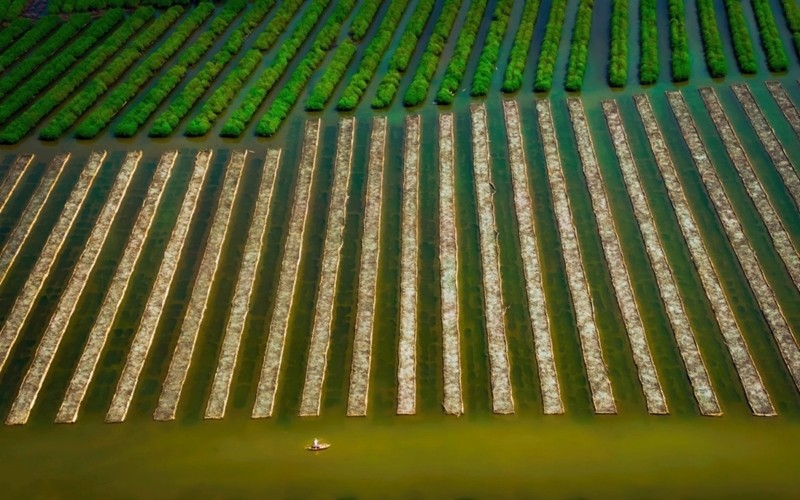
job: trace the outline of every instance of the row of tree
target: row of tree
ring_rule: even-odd
[[[143,63],[132,72],[123,83],[112,91],[99,108],[92,112],[79,126],[76,131],[76,137],[88,139],[95,137],[100,131],[106,127],[117,113],[123,109],[160,71],[166,64],[180,49],[213,12],[213,5],[208,2],[204,2],[192,10],[171,35],[158,49],[145,59]]]
[[[757,64],[751,36],[740,0],[725,0],[725,6],[731,35],[732,43],[738,67],[742,73],[753,74],[757,72]]]
[[[365,50],[356,72],[350,79],[337,105],[338,110],[351,110],[355,108],[366,90],[387,50],[408,4],[408,0],[393,0],[388,10],[376,33]]]
[[[28,53],[15,65],[4,73],[0,67],[0,98],[19,86],[23,80],[37,70],[49,60],[57,59],[61,54],[56,54],[63,51],[65,47],[79,31],[89,23],[91,19],[87,13],[82,15],[73,16],[65,23],[51,36]],[[119,10],[115,10],[100,21],[105,26],[110,22],[119,23],[123,17],[123,13]]]
[[[328,100],[345,73],[357,50],[357,42],[362,39],[371,24],[377,9],[374,2],[367,2],[360,8],[351,24],[348,39],[338,46],[321,77],[312,90],[306,102],[306,109],[312,111],[319,111],[323,110]],[[380,28],[370,43],[370,47],[375,43],[377,38],[383,37]],[[394,15],[391,8],[385,15],[383,24]],[[398,0],[406,2],[408,0]]]
[[[795,51],[800,55],[800,7],[795,0],[781,0],[782,9],[789,29],[792,35],[793,43],[795,47]]]
[[[405,106],[414,106],[422,103],[425,99],[432,79],[438,66],[440,58],[445,46],[460,8],[460,0],[446,0],[427,44],[426,49],[421,58],[411,82],[405,93],[403,100]]]
[[[610,30],[610,50],[608,72],[608,82],[611,87],[624,87],[627,82],[628,52],[628,4],[627,0],[613,0]]]
[[[49,85],[58,79],[69,67],[65,63],[73,63],[79,59],[103,36],[114,28],[124,18],[122,13],[119,9],[110,11],[93,25],[70,46],[60,52],[58,57],[48,57],[49,53],[35,57],[26,58],[11,71],[0,79],[0,89],[7,90],[13,90],[0,106],[0,123],[5,122],[15,113],[32,102],[37,95]],[[70,31],[80,29],[80,24],[72,25],[68,24],[63,27],[71,27]],[[25,63],[29,60],[37,64],[34,68],[27,68]],[[26,70],[19,74],[15,74],[18,69]],[[39,70],[32,76],[28,76],[36,70]],[[28,78],[23,82],[24,77]]]
[[[440,104],[451,104],[466,74],[467,64],[479,30],[487,4],[486,0],[472,0],[464,22],[460,30],[453,53],[447,66],[436,96],[436,102]]]
[[[153,8],[148,7],[139,9],[132,15],[113,33],[99,46],[92,51],[80,64],[74,65],[68,73],[60,78],[48,91],[35,100],[32,105],[8,124],[0,134],[0,142],[13,144],[20,140],[54,109],[65,102],[72,93],[109,59],[114,56],[143,25],[148,22],[154,12]]]
[[[534,90],[538,92],[548,92],[552,87],[558,53],[566,12],[567,0],[554,0],[551,6],[549,17],[545,30],[545,35],[541,45],[537,66],[534,85]]]
[[[115,137],[132,137],[183,79],[190,68],[194,66],[208,51],[222,34],[239,15],[246,4],[246,0],[231,0],[226,6],[209,24],[208,29],[187,49],[183,52],[176,63],[170,66],[164,75],[150,88],[142,99],[132,109],[128,110],[114,129]],[[271,0],[266,0],[270,3],[275,3]]]
[[[14,41],[18,39],[33,26],[33,22],[27,18],[17,18],[12,21],[0,31],[0,54],[8,48]]]
[[[594,0],[582,0],[579,4],[573,31],[567,68],[567,73],[565,83],[566,90],[571,91],[577,91],[581,89],[584,80],[588,55],[588,46],[591,36],[592,16],[594,4]]]
[[[715,9],[714,0],[697,0],[697,10],[699,21],[706,62],[710,75],[714,78],[723,78],[727,73],[727,65],[723,49],[722,39],[717,24],[717,20],[715,14]]]
[[[333,12],[317,36],[310,50],[302,59],[289,80],[282,88],[257,125],[256,130],[256,135],[263,136],[270,136],[275,134],[283,121],[299,98],[309,80],[335,42],[341,26],[347,18],[355,5],[356,0],[340,0]]]
[[[54,30],[61,25],[61,20],[56,16],[44,16],[37,23],[12,45],[0,55],[0,71],[7,68],[23,55],[27,53],[35,47],[47,36]]]
[[[232,34],[227,37],[225,44],[203,67],[187,84],[177,96],[172,99],[168,108],[157,117],[149,132],[151,137],[167,137],[173,132],[183,118],[188,115],[196,103],[213,84],[216,79],[228,63],[234,59],[243,46],[245,40],[256,26],[262,21],[270,7],[271,2],[267,0],[256,4],[255,8],[246,13],[243,20]],[[272,26],[286,26],[303,0],[291,0],[283,3],[271,20],[270,27],[261,34],[258,38],[265,37],[261,44],[267,44],[275,32]]]
[[[355,42],[360,42],[366,34],[378,10],[383,2],[383,0],[364,0],[361,5],[355,16],[348,33],[351,39]]]
[[[281,44],[271,64],[262,74],[246,95],[244,103],[234,114],[233,118],[240,119],[239,110],[254,113],[272,87],[283,74],[319,21],[330,0],[314,0],[311,5],[306,7],[296,27],[288,39]],[[250,49],[234,70],[212,94],[195,117],[188,124],[185,134],[191,136],[201,136],[206,134],[219,116],[241,90],[247,78],[253,73],[260,63],[263,55],[260,49]]]
[[[137,8],[141,6],[153,6],[159,8],[164,9],[174,6],[186,6],[197,2],[194,0],[49,0],[48,5],[48,12],[52,14],[80,12],[111,9],[114,8]]]
[[[526,0],[523,12],[510,54],[503,81],[502,90],[509,93],[518,91],[522,85],[523,74],[527,61],[541,0]]]
[[[639,16],[640,30],[640,51],[639,80],[641,84],[646,85],[653,84],[657,81],[659,74],[659,59],[656,0],[641,0]]]
[[[325,70],[306,101],[305,108],[310,111],[322,111],[325,107],[329,98],[344,75],[357,50],[357,46],[352,39],[347,39],[341,44],[337,48],[333,56],[326,66]]]
[[[435,0],[419,0],[410,20],[405,29],[390,59],[388,69],[380,81],[374,98],[371,104],[373,108],[379,109],[388,107],[393,100],[399,87],[401,79],[407,68],[435,4]]]
[[[5,0],[0,3],[0,21],[6,20],[7,21],[12,21],[19,18],[23,13],[28,2],[28,0]]]
[[[780,37],[770,5],[769,0],[752,0],[753,9],[759,30],[762,46],[767,58],[767,64],[770,70],[778,72],[787,70],[788,64],[788,58],[782,41]]]
[[[135,62],[139,61],[145,52],[179,19],[183,12],[182,8],[176,7],[167,11],[160,16],[135,38],[133,42],[120,52],[77,94],[56,114],[40,132],[40,138],[48,140],[56,139],[77,122],[83,114],[101,98],[106,92],[110,90],[122,76]]]
[[[668,12],[669,16],[671,57],[671,70],[673,82],[683,82],[688,80],[691,72],[691,60],[689,50],[688,35],[685,23],[685,7],[684,0],[668,0]]]
[[[483,49],[479,58],[472,82],[471,95],[476,96],[480,96],[487,95],[490,89],[492,78],[495,71],[501,45],[503,41],[513,5],[513,0],[500,0],[497,5],[485,40]]]

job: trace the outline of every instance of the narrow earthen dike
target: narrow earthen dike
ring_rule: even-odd
[[[502,414],[514,413],[514,408],[504,319],[505,307],[503,299],[497,244],[497,230],[495,221],[493,196],[494,188],[491,177],[489,143],[485,107],[481,105],[471,105],[472,123],[473,160],[480,241],[487,342],[491,377],[493,413]]]
[[[373,121],[368,164],[366,202],[364,216],[364,226],[362,240],[355,332],[347,412],[347,416],[366,416],[371,360],[375,299],[380,248],[381,213],[386,134],[386,118],[376,117]]]
[[[300,411],[301,416],[319,416],[323,388],[327,367],[334,309],[334,304],[344,230],[346,222],[346,212],[355,133],[355,118],[345,118],[340,121],[331,198],[329,208],[318,291],[306,369],[306,373]]]
[[[125,250],[118,265],[78,363],[56,418],[57,423],[72,423],[76,422],[81,404],[85,396],[113,324],[148,235],[165,187],[172,173],[179,152],[174,151],[163,154],[151,181],[145,199],[135,222]]]
[[[543,140],[547,171],[559,230],[568,283],[575,311],[576,322],[581,342],[581,348],[590,385],[595,413],[602,414],[616,414],[617,410],[605,361],[603,355],[598,331],[595,323],[594,310],[590,295],[570,206],[549,102],[540,99],[537,103],[539,124]]]
[[[288,227],[288,235],[283,254],[279,281],[260,378],[257,389],[255,405],[252,414],[252,418],[263,418],[272,416],[275,397],[288,327],[292,303],[301,259],[303,238],[306,222],[313,178],[317,161],[320,127],[320,120],[311,120],[306,122],[302,154],[292,211]]]
[[[698,347],[697,342],[688,320],[682,300],[655,225],[654,219],[646,198],[644,188],[641,183],[617,105],[614,101],[604,101],[603,106],[604,112],[626,186],[646,249],[675,339],[701,413],[707,416],[720,415],[721,411],[704,362]]]
[[[251,304],[252,293],[262,250],[277,171],[281,154],[281,149],[270,149],[267,153],[257,199],[246,242],[242,261],[233,298],[231,302],[231,309],[220,351],[219,358],[205,415],[205,419],[220,419],[224,417],[232,379],[244,330]]]
[[[644,327],[634,295],[615,225],[610,209],[605,188],[596,156],[584,110],[580,100],[570,97],[568,104],[570,114],[581,160],[583,167],[604,252],[618,303],[629,339],[638,375],[645,397],[649,414],[668,414],[668,408],[653,360]]]
[[[106,422],[121,422],[125,419],[137,385],[138,379],[147,357],[176,271],[210,161],[213,153],[209,150],[202,150],[197,155],[193,171],[174,227],[160,264],[156,279],[148,299],[137,331],[135,335],[109,410],[106,416]]]

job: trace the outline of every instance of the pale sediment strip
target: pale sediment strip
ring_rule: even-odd
[[[772,289],[763,275],[759,260],[745,235],[734,210],[709,158],[708,154],[680,92],[668,92],[667,96],[693,158],[727,236],[737,256],[748,282],[771,329],[789,370],[800,389],[800,352]],[[736,349],[743,350],[746,355],[744,366],[739,366],[743,384],[753,411],[758,415],[774,415],[775,411],[769,400],[769,396],[747,350],[747,347],[742,338],[742,346]]]
[[[380,234],[383,176],[385,153],[386,131],[386,117],[374,117],[369,148],[368,173],[360,265],[355,330],[348,399],[347,416],[366,416],[367,409],[375,301],[380,248]]]
[[[397,381],[398,379],[397,414],[414,414],[416,403],[416,352],[417,330],[418,232],[417,213],[418,209],[420,128],[420,115],[406,117],[406,125],[404,153],[401,238],[400,303],[400,327]]]
[[[45,281],[50,273],[51,269],[95,179],[96,175],[106,156],[106,151],[91,154],[42,250],[40,255],[19,295],[0,332],[0,372],[4,366],[23,326]]]
[[[174,419],[184,383],[189,370],[194,349],[207,306],[226,236],[246,157],[248,151],[234,151],[227,166],[216,210],[197,275],[189,300],[177,342],[170,363],[154,415],[154,420],[165,421]]]
[[[712,88],[701,88],[700,93],[705,102],[706,107],[722,139],[728,155],[740,176],[773,241],[775,247],[796,287],[800,288],[800,257],[789,236],[769,200],[760,181],[757,176],[749,159],[719,102],[715,92]]]
[[[25,171],[31,163],[34,157],[32,154],[18,156],[9,170],[0,187],[0,213],[4,209],[11,196],[12,192],[16,189]]]
[[[106,417],[106,422],[121,422],[125,420],[139,378],[151,346],[178,264],[212,155],[212,150],[201,150],[196,157],[192,174],[180,209],[157,274],[155,282],[145,305],[138,329],[132,342],[127,359]]]
[[[439,197],[439,245],[443,354],[443,405],[445,413],[459,415],[464,412],[461,381],[458,290],[458,283],[457,279],[458,265],[457,255],[458,251],[455,218],[454,157],[454,135],[452,114],[441,114],[439,118],[439,166],[440,174]]]
[[[518,229],[528,303],[528,308],[532,326],[535,352],[545,414],[564,414],[564,407],[561,397],[554,356],[542,280],[541,266],[538,255],[531,197],[518,108],[515,101],[503,101],[508,144],[509,166],[511,170],[515,209],[519,230]]]
[[[768,415],[771,406],[734,316],[705,247],[696,222],[690,209],[681,183],[654,115],[648,98],[644,95],[634,96],[657,165],[660,171],[686,244],[699,275],[707,297],[713,309],[724,340],[738,373],[750,405],[755,413],[763,411]]]
[[[645,397],[647,409],[650,414],[669,414],[668,409],[652,356],[642,320],[631,284],[613,217],[611,213],[604,183],[600,170],[584,110],[580,100],[576,98],[569,98],[567,102],[584,173],[592,202],[593,210],[611,279],[630,343],[637,372]]]
[[[267,343],[254,406],[252,414],[252,418],[264,418],[272,415],[291,310],[297,280],[312,183],[317,159],[320,127],[320,119],[306,121],[303,146],[292,211],[288,227],[288,234],[282,259],[279,282],[272,315]]]
[[[239,273],[229,316],[221,348],[217,367],[212,386],[211,394],[205,413],[205,419],[220,419],[224,417],[232,379],[245,326],[250,307],[253,289],[262,251],[276,175],[281,155],[281,149],[269,149],[267,153],[256,203],[244,250],[242,263]]]
[[[28,237],[62,172],[71,155],[65,154],[56,156],[46,169],[40,181],[22,214],[17,222],[0,254],[0,283],[2,283]]]
[[[172,173],[178,152],[174,151],[163,154],[152,178],[142,206],[134,224],[125,249],[117,267],[75,370],[56,418],[56,423],[74,423],[77,419],[80,406],[84,398],[123,298],[147,237],[166,184]]]
[[[644,192],[616,103],[612,101],[603,101],[603,108],[615,148],[620,167],[645,246],[677,345],[688,375],[701,414],[708,416],[720,415],[721,411],[705,365],[698,348],[696,339],[689,323],[682,300],[675,282],[673,272],[667,260],[663,246],[657,232],[652,214]]]
[[[549,101],[540,100],[536,103],[542,137],[547,170],[561,242],[568,284],[571,294],[575,311],[577,327],[581,343],[581,348],[588,377],[595,412],[601,414],[615,414],[617,410],[612,388],[603,355],[599,335],[594,317],[594,309],[589,292],[587,279],[583,265],[565,182]]]
[[[745,111],[761,142],[765,148],[775,167],[783,179],[786,187],[795,202],[796,206],[800,208],[800,177],[784,151],[773,130],[767,121],[762,111],[756,102],[746,84],[733,84],[731,88]]]
[[[473,104],[471,110],[473,157],[473,165],[474,169],[484,295],[486,331],[490,369],[492,396],[492,408],[494,413],[503,414],[514,414],[514,407],[504,319],[505,307],[503,300],[497,242],[497,230],[494,216],[493,187],[491,175],[489,142],[485,106],[481,104]]]
[[[764,83],[771,94],[794,131],[800,138],[800,114],[797,108],[791,100],[780,82],[776,81],[768,81]]]
[[[26,423],[68,326],[70,320],[105,242],[111,226],[116,218],[120,205],[126,193],[142,155],[141,151],[128,153],[92,230],[81,255],[72,272],[70,279],[42,336],[30,366],[24,378],[6,421],[6,425],[17,425]]]
[[[335,161],[332,188],[321,268],[319,288],[318,287],[314,320],[306,368],[306,372],[299,415],[304,416],[319,416],[322,392],[326,372],[332,322],[341,248],[343,244],[343,233],[346,222],[346,208],[353,151],[355,122],[355,118],[342,118],[340,122]]]

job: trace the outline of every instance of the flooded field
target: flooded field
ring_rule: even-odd
[[[14,146],[0,146],[0,382],[0,477],[12,497],[162,496],[397,497],[792,497],[800,488],[795,452],[800,439],[800,67],[792,50],[788,72],[771,73],[759,49],[757,76],[740,75],[728,51],[729,77],[712,80],[705,65],[694,2],[686,2],[691,64],[689,83],[669,83],[669,57],[662,56],[659,83],[640,87],[631,67],[628,87],[613,91],[606,85],[609,9],[595,9],[583,91],[563,92],[569,37],[563,36],[552,92],[533,94],[534,60],[527,64],[520,92],[501,95],[502,74],[496,73],[486,99],[459,92],[451,105],[403,107],[399,99],[385,112],[369,109],[378,84],[373,80],[355,111],[306,112],[296,105],[274,137],[218,137],[233,108],[222,113],[205,138],[115,138],[39,140],[35,133]],[[658,2],[661,53],[670,53],[665,2]],[[534,47],[541,43],[551,2],[544,0],[533,36]],[[334,445],[317,455],[303,449],[315,436]],[[774,1],[780,36],[791,51],[791,35]],[[513,4],[507,33],[515,33],[524,4]],[[631,29],[631,63],[638,60],[638,30]],[[507,61],[514,37],[505,36],[498,60]],[[484,15],[476,38],[486,38],[492,15]],[[574,20],[578,2],[567,2],[567,29]],[[474,72],[480,51],[471,52],[466,74]],[[457,37],[450,37],[441,59],[452,56]],[[434,90],[445,75],[442,63],[430,84]],[[455,19],[456,31],[465,22],[466,4]],[[422,43],[412,55],[412,66],[422,57]]]

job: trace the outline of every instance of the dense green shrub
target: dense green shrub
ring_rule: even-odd
[[[226,43],[221,50],[214,55],[178,95],[172,99],[169,108],[160,114],[149,131],[149,135],[155,137],[165,137],[171,134],[180,122],[192,109],[196,103],[212,85],[223,69],[236,55],[240,51],[246,37],[265,15],[266,11],[255,9],[246,14],[243,21],[232,35],[227,38]],[[299,0],[283,1],[281,6],[272,18],[268,28],[259,37],[262,45],[267,43],[271,45],[277,37],[286,27],[296,11],[303,2]]]
[[[421,58],[412,80],[404,95],[403,101],[405,106],[414,106],[422,103],[425,99],[432,79],[438,66],[440,58],[445,46],[460,8],[460,2],[456,0],[446,0],[427,44],[426,49]]]
[[[350,79],[337,105],[338,110],[351,110],[355,108],[368,86],[387,50],[408,4],[408,0],[393,0],[377,31],[367,47],[355,73]]]
[[[116,54],[133,35],[153,16],[154,10],[149,7],[139,9],[132,15],[98,47],[91,52],[81,63],[76,65],[45,93],[40,96],[27,110],[8,124],[0,134],[0,142],[13,144],[19,141],[49,113],[59,105],[66,101],[70,94],[107,60]]]
[[[128,8],[134,8],[142,6],[152,6],[164,9],[174,6],[184,6],[196,4],[196,0],[49,0],[48,5],[48,12],[53,14],[91,11],[102,10],[121,7]],[[218,4],[226,0],[217,0]]]
[[[610,48],[608,72],[608,82],[611,87],[624,87],[627,82],[628,52],[628,31],[629,27],[628,18],[628,0],[613,0],[610,30]]]
[[[657,81],[659,73],[659,60],[658,37],[657,21],[656,0],[641,0],[640,5],[639,17],[640,27],[640,49],[639,80],[642,85],[646,85],[653,84]]]
[[[225,7],[211,22],[207,31],[203,33],[193,45],[183,52],[177,63],[171,66],[164,75],[152,86],[139,103],[126,113],[114,129],[114,134],[119,137],[132,137],[186,75],[189,69],[197,63],[208,51],[219,37],[237,17],[246,4],[246,0],[235,0],[227,2]],[[262,8],[264,13],[274,4],[274,0],[266,0],[257,3],[255,9]]]
[[[325,70],[320,79],[314,87],[306,102],[306,109],[312,111],[319,111],[323,110],[330,96],[345,73],[349,64],[355,55],[357,47],[353,41],[348,39],[339,46],[335,52],[331,60],[326,66]]]
[[[549,91],[552,87],[554,74],[566,12],[567,0],[554,0],[551,6],[550,12],[538,59],[534,85],[534,90],[538,92],[544,92]]]
[[[503,92],[515,92],[521,88],[522,84],[523,75],[529,52],[540,5],[540,0],[526,0],[522,16],[518,30],[516,34],[505,73],[502,88]]]
[[[364,0],[361,6],[357,12],[350,27],[349,34],[350,37],[353,41],[358,42],[362,40],[369,28],[373,20],[383,1],[384,0]]]
[[[5,99],[0,107],[0,122],[4,122],[10,118],[19,110],[33,101],[40,92],[55,81],[73,64],[77,61],[103,36],[115,26],[123,18],[122,11],[111,11],[100,20],[94,23],[73,43],[61,52],[58,57],[50,58],[48,62],[42,64],[41,69],[17,88]]]
[[[573,34],[572,38],[565,82],[565,89],[569,91],[577,91],[581,89],[583,83],[588,57],[588,46],[591,35],[592,17],[594,0],[581,0],[576,16],[576,20],[573,29]]]
[[[355,42],[362,38],[370,25],[365,16],[370,13],[365,10],[379,2],[365,2],[362,6],[351,25],[350,34],[351,38],[347,40],[337,48],[331,60],[319,81],[314,87],[306,102],[306,110],[321,111],[325,106],[336,86],[343,77],[349,64],[355,55],[357,49]],[[377,39],[386,37],[383,28],[388,23],[396,26],[402,11],[398,14],[393,8],[399,2],[395,0],[387,12],[382,23],[367,48],[361,66],[363,66],[364,60],[374,53],[373,49]],[[401,0],[404,6],[408,0]],[[378,57],[379,63],[382,52]],[[391,40],[391,34],[387,43]]]
[[[485,95],[489,92],[493,75],[495,71],[500,49],[507,27],[510,14],[513,7],[513,0],[500,0],[497,5],[484,44],[472,81],[471,95],[476,96],[481,96]]]
[[[774,17],[768,0],[752,0],[752,3],[760,35],[762,47],[767,57],[767,63],[770,70],[774,72],[786,71],[788,64],[788,57],[778,31]]]
[[[18,40],[0,55],[0,69],[8,67],[21,56],[29,51],[38,44],[41,40],[55,29],[61,25],[61,20],[56,16],[47,16],[42,18]]]
[[[793,42],[797,54],[800,55],[800,7],[795,0],[781,0],[782,9],[787,22],[787,26],[792,34]]]
[[[182,8],[176,7],[167,11],[159,17],[138,36],[134,40],[130,45],[120,52],[77,94],[56,114],[40,132],[40,138],[48,140],[56,139],[75,123],[92,105],[100,99],[135,62],[139,61],[146,50],[151,46],[179,19],[183,12]],[[111,94],[115,97],[111,102],[123,104],[137,92],[139,88],[132,88],[132,83],[126,83],[117,87]],[[143,65],[133,73],[139,74]],[[104,109],[108,112],[106,107],[102,106],[98,109]],[[156,53],[161,53],[161,48]]]
[[[732,42],[739,69],[742,73],[753,74],[757,72],[757,65],[751,36],[746,18],[740,0],[725,0],[725,6],[731,34]]]
[[[691,61],[689,51],[688,36],[685,24],[685,5],[683,0],[668,0],[668,8],[670,23],[670,43],[672,54],[671,62],[672,82],[679,82],[688,81],[691,69]]]
[[[213,12],[213,5],[205,2],[194,8],[169,37],[157,50],[150,55],[132,72],[128,76],[124,82],[114,89],[98,107],[81,121],[75,133],[76,137],[83,139],[93,138],[104,129],[117,113],[164,67],[167,62],[183,45],[199,27]]]
[[[447,66],[436,96],[436,102],[440,104],[451,104],[465,75],[469,57],[476,39],[487,4],[486,0],[472,0],[464,22],[462,26],[452,55]]]
[[[5,50],[16,40],[29,30],[33,25],[32,21],[26,18],[18,18],[13,20],[10,24],[0,31],[0,53]]]
[[[29,0],[4,0],[0,5],[0,21],[4,20],[13,21],[21,16]]]
[[[721,37],[718,28],[715,12],[714,0],[697,0],[697,10],[705,54],[706,63],[710,74],[713,78],[723,78],[727,73],[727,65],[724,54]]]
[[[297,68],[292,73],[292,77],[283,87],[269,107],[266,113],[259,122],[256,129],[256,134],[260,136],[271,136],[277,131],[280,125],[300,96],[306,84],[324,58],[327,52],[335,42],[338,33],[344,20],[348,17],[357,0],[340,0],[335,9],[318,35],[309,51],[300,62]]]
[[[0,97],[4,96],[10,91],[16,88],[28,76],[37,70],[47,61],[59,58],[61,54],[56,55],[76,34],[82,28],[88,24],[91,18],[87,13],[81,15],[73,16],[50,37],[29,53],[9,70],[3,73],[0,67]],[[109,30],[122,20],[123,14],[122,10],[114,10],[98,22],[103,24]]]
[[[384,108],[390,105],[399,87],[402,75],[406,70],[421,35],[433,9],[436,0],[419,0],[416,7],[390,60],[388,69],[379,83],[375,96],[371,104],[373,108]]]
[[[239,62],[236,67],[216,89],[200,109],[197,115],[187,125],[185,135],[194,137],[205,135],[219,116],[240,91],[246,81],[259,65],[262,58],[262,52],[256,49],[250,49]],[[282,45],[273,59],[273,63],[263,73],[255,85],[247,95],[243,106],[248,105],[255,91],[264,96],[283,73],[299,50],[318,22],[330,0],[314,0],[309,6],[305,7],[301,18],[291,35]],[[261,97],[255,107],[264,99]]]

